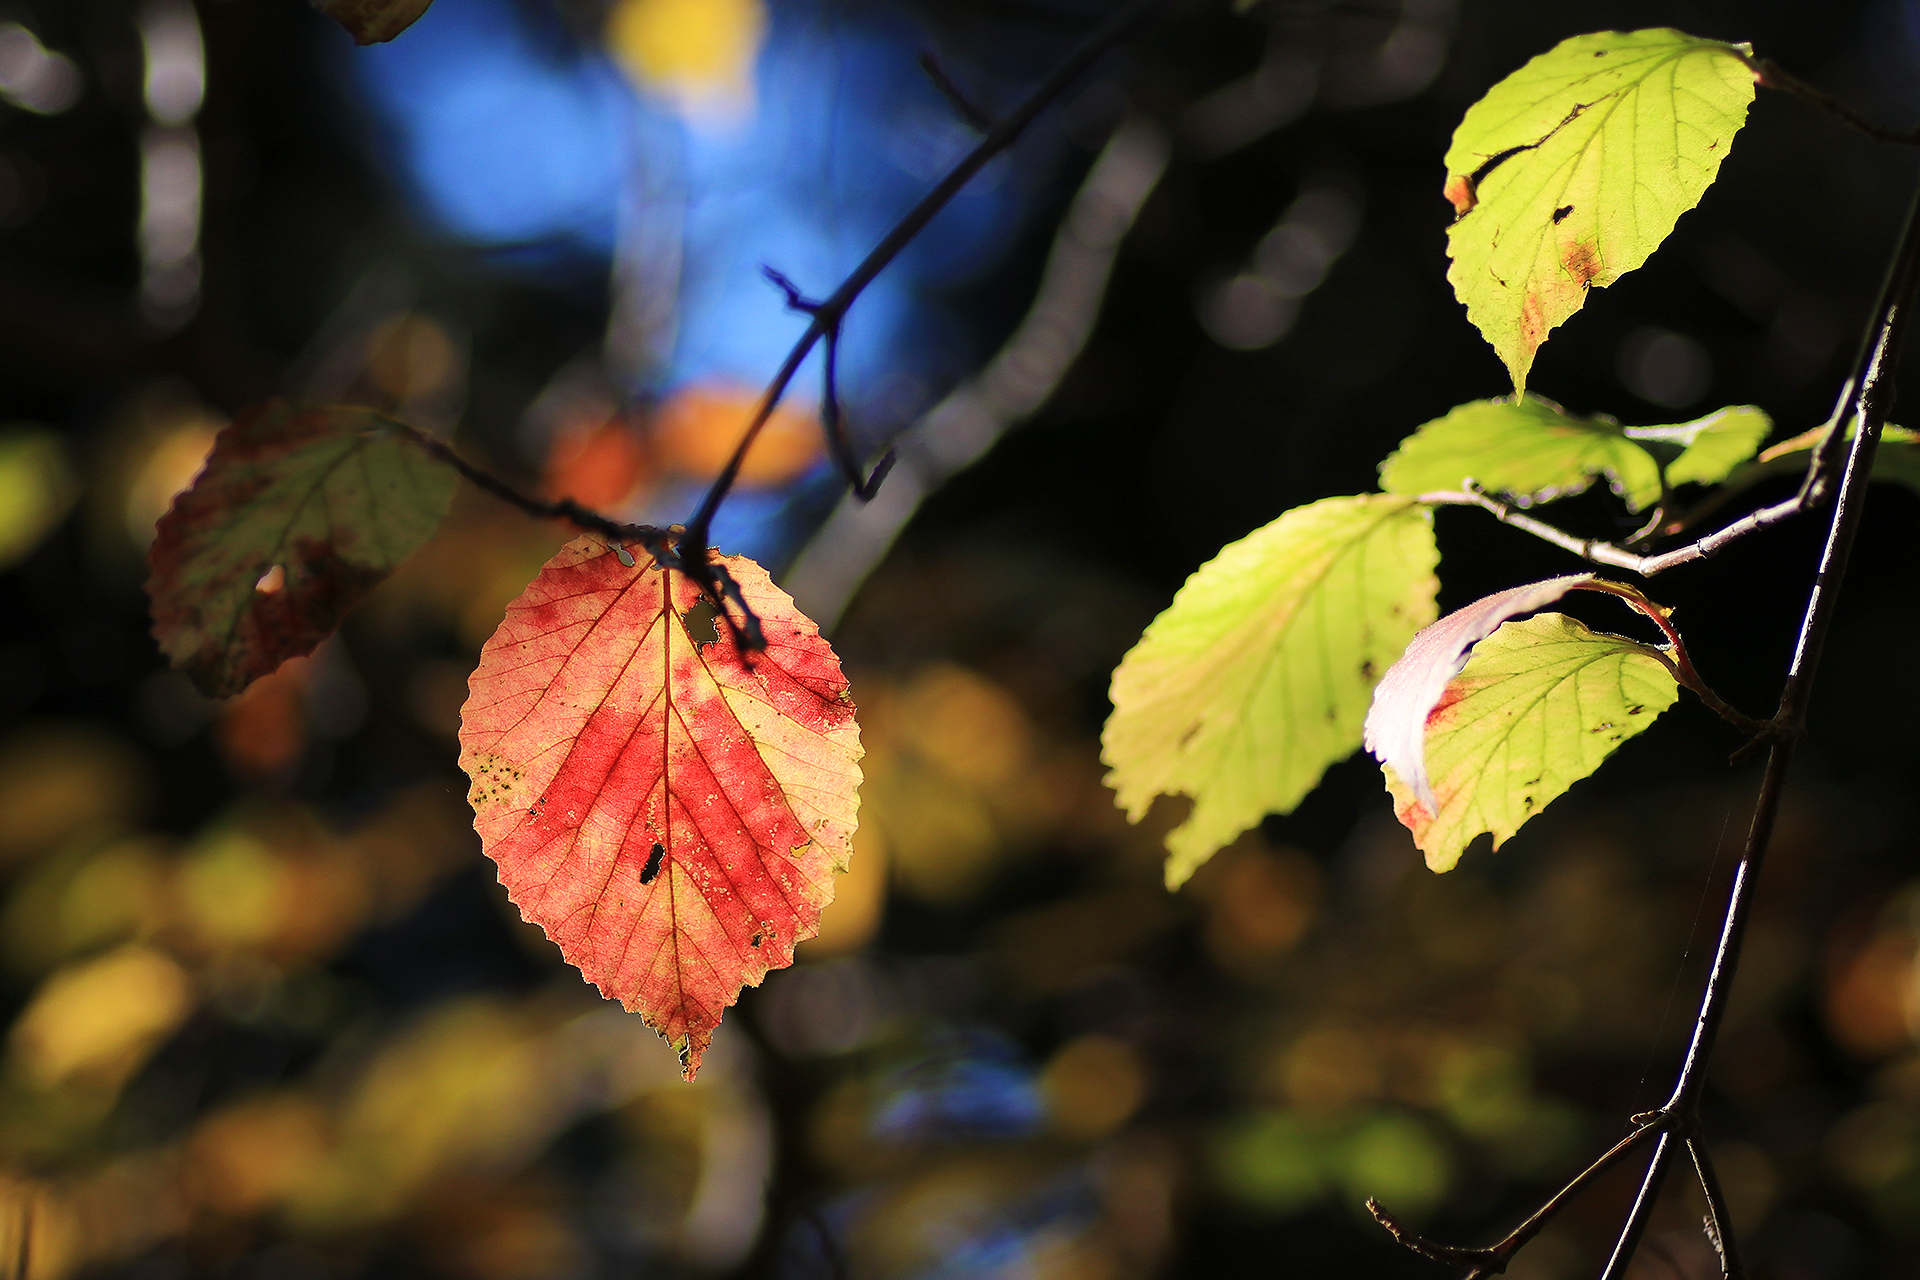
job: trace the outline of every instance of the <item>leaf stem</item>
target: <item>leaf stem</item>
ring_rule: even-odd
[[[1920,145],[1920,129],[1895,130],[1878,124],[1842,100],[1799,79],[1770,59],[1738,54],[1741,60],[1753,73],[1759,86],[1785,92],[1802,100],[1877,141],[1902,145]]]
[[[1631,586],[1596,578],[1579,588],[1602,592],[1619,597],[1653,622],[1668,639],[1670,648],[1665,657],[1676,679],[1697,695],[1708,708],[1743,732],[1756,737],[1772,732],[1772,722],[1749,717],[1721,699],[1705,682],[1694,665],[1681,635],[1671,622],[1670,612]]]

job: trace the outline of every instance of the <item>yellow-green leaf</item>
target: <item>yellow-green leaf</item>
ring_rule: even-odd
[[[1167,884],[1175,888],[1216,851],[1269,813],[1289,811],[1315,786],[1327,767],[1356,750],[1373,685],[1421,628],[1433,619],[1437,556],[1429,510],[1404,496],[1371,495],[1327,499],[1296,509],[1234,544],[1196,571],[1115,672],[1111,693],[1114,709],[1103,734],[1103,758],[1118,801],[1137,822],[1160,794],[1191,796],[1193,811],[1168,837]]]
[[[1467,111],[1446,157],[1446,193],[1460,214],[1449,232],[1450,279],[1470,318],[1490,341],[1523,391],[1535,352],[1551,331],[1581,308],[1589,288],[1605,287],[1642,264],[1711,184],[1754,95],[1754,80],[1741,48],[1664,28],[1574,36],[1515,71]]]
[[[1531,395],[1468,403],[1419,428],[1379,468],[1383,489],[1407,495],[1460,490],[1468,477],[1488,492],[1506,495],[1522,506],[1579,493],[1602,474],[1633,511],[1652,504],[1662,496],[1660,470],[1655,458],[1610,417],[1575,417],[1547,399]]]
[[[1623,741],[1644,729],[1676,700],[1678,683],[1660,650],[1625,638],[1594,632],[1565,614],[1550,613],[1503,625],[1474,648],[1463,670],[1449,684],[1426,722],[1425,759],[1437,805],[1429,806],[1388,766],[1382,766],[1398,817],[1412,832],[1432,871],[1449,871],[1478,834],[1491,832],[1495,849],[1574,783],[1592,773]]]
[[[1724,481],[1739,465],[1752,458],[1773,427],[1770,417],[1755,405],[1725,407],[1687,424],[1625,428],[1627,436],[1657,451],[1679,449],[1665,467],[1669,487],[1687,483],[1710,485]]]

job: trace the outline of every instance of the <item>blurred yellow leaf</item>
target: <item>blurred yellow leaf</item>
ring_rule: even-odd
[[[78,483],[69,464],[59,435],[48,430],[21,425],[0,428],[0,570],[12,566],[34,549],[45,535],[65,517],[78,495]]]
[[[117,1088],[144,1060],[148,1053],[187,1018],[193,1007],[193,985],[182,969],[170,957],[149,947],[130,945],[95,959],[63,968],[48,979],[11,1029],[10,1050],[15,1067],[30,1084],[45,1090],[78,1076],[89,1077],[109,1089]]]
[[[150,837],[130,837],[96,848],[75,851],[36,865],[14,891],[0,920],[8,960],[27,971],[41,971],[82,952],[98,950],[110,944],[143,938],[159,929],[168,917],[170,881],[160,842]]]

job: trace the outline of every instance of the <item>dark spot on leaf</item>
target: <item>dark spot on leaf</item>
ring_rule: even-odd
[[[1634,705],[1629,707],[1627,713],[1630,715],[1638,715],[1644,713],[1645,708],[1641,705]]]
[[[718,624],[718,615],[711,602],[703,596],[683,615],[683,622],[690,637],[697,646],[717,643],[719,639]]]
[[[1371,683],[1376,679],[1376,666],[1370,658],[1361,662],[1359,672],[1364,681]]]
[[[1595,52],[1593,56],[1598,58],[1607,56],[1610,51],[1603,49]]]
[[[1183,732],[1178,741],[1180,747],[1184,748],[1200,730],[1203,722],[1196,721]]]
[[[1573,212],[1574,206],[1569,205],[1560,207],[1554,210],[1552,217],[1552,222],[1557,225]]]
[[[665,849],[662,843],[656,842],[652,847],[646,865],[642,870],[639,879],[642,885],[650,884],[658,876],[665,854]]]

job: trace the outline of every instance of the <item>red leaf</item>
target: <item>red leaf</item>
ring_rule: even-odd
[[[771,969],[791,965],[795,943],[814,935],[836,871],[845,870],[856,818],[861,749],[847,682],[828,643],[758,565],[741,557],[721,557],[765,628],[768,647],[747,665],[730,639],[696,640],[687,621],[703,599],[684,575],[664,571],[642,554],[630,567],[597,539],[579,538],[558,552],[516,601],[484,649],[463,711],[461,764],[471,778],[476,829],[513,901],[603,993],[643,1016],[677,1051],[690,1080],[725,1008]]]
[[[1425,741],[1428,722],[1453,678],[1462,670],[1472,647],[1510,618],[1544,607],[1571,591],[1595,582],[1593,575],[1579,573],[1497,592],[1449,614],[1420,631],[1378,684],[1365,724],[1364,741],[1366,749],[1396,772],[1431,814],[1439,809],[1425,765]]]

